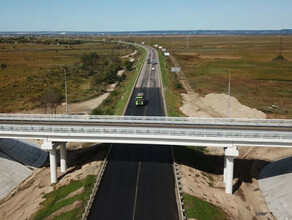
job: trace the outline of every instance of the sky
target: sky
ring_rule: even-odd
[[[0,31],[132,31],[155,30],[267,30],[292,29],[292,0],[182,0],[148,0],[146,1],[138,0],[37,0],[0,0]]]

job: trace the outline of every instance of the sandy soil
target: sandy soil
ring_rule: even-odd
[[[275,219],[266,204],[262,193],[259,189],[257,178],[261,168],[270,162],[287,157],[292,156],[292,149],[282,148],[266,148],[244,147],[239,147],[239,157],[235,159],[234,184],[234,195],[229,195],[225,194],[225,185],[223,182],[223,175],[209,173],[205,173],[214,178],[213,187],[209,186],[208,179],[204,176],[200,170],[183,165],[179,165],[182,176],[183,191],[203,199],[212,203],[217,206],[221,207],[228,215],[232,219]],[[187,93],[182,94],[183,100],[183,105],[180,109],[185,115],[193,117],[219,117],[217,118],[227,117],[227,110],[228,96],[225,94],[209,94],[203,97],[193,91],[187,80],[181,71],[179,78],[186,89]],[[230,97],[230,118],[266,118],[267,116],[262,112],[243,105],[234,97]],[[208,148],[210,155],[221,155],[222,159],[224,154],[223,149],[217,148]],[[173,62],[178,65],[176,60],[172,58]],[[221,164],[222,169],[223,174],[223,164]]]
[[[32,172],[31,176],[24,181],[4,199],[0,201],[0,220],[23,219],[30,219],[36,211],[40,208],[40,204],[44,201],[43,195],[48,193],[61,186],[66,185],[75,180],[83,179],[88,175],[97,175],[99,171],[102,161],[93,161],[82,165],[69,167],[65,174],[61,174],[60,170],[58,167],[59,182],[53,186],[50,183],[50,168],[46,167],[37,169]],[[79,149],[80,147],[76,144],[71,143],[68,148],[71,149]],[[68,161],[70,157],[70,152],[67,151]],[[70,207],[65,208],[70,210]]]
[[[86,101],[75,103],[70,103],[68,104],[68,108],[69,114],[89,114],[92,110],[100,105],[110,94],[110,92],[114,90],[117,83],[116,83],[108,85],[106,92],[107,93],[104,93],[95,98]],[[44,114],[44,109],[42,108],[37,108],[39,109],[35,109],[27,111],[22,111],[18,113],[39,114]],[[64,103],[59,107],[57,109],[57,114],[65,114],[66,112],[66,104]],[[47,113],[50,113],[50,111],[51,110],[47,109]]]
[[[125,70],[119,70],[117,74],[119,77],[123,75],[121,74],[123,74]]]
[[[127,58],[131,56],[134,56],[137,52],[137,50],[134,51],[134,52],[128,55],[123,56],[120,58]]]
[[[197,93],[191,91],[186,94],[184,93],[182,94],[183,98],[183,106],[179,109],[186,115],[192,117],[219,117],[217,118],[227,117],[228,95],[224,94],[217,94],[213,93],[209,94],[204,97],[200,97],[198,93]],[[247,106],[243,105],[234,97],[230,97],[230,118],[266,118],[266,115],[262,112],[255,109],[252,109]]]
[[[134,56],[137,52],[137,50],[134,51],[134,52],[128,55],[122,56],[122,58],[129,58],[130,62],[134,62],[135,59],[130,56]]]

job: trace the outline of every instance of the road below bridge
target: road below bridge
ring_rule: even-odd
[[[178,220],[178,212],[175,193],[175,183],[172,165],[173,160],[170,146],[148,145],[135,145],[113,144],[108,160],[108,164],[92,206],[88,219],[109,219],[113,220],[117,219],[158,220]],[[164,116],[164,110],[161,89],[159,65],[156,65],[155,71],[151,70],[152,64],[145,63],[133,93],[134,97],[137,92],[143,92],[146,100],[146,105],[136,107],[133,96],[127,110],[125,115],[146,116]],[[158,60],[157,53],[151,48],[149,48],[151,58]]]

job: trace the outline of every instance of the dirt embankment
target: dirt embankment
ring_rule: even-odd
[[[6,220],[15,219],[31,219],[34,213],[38,211],[40,207],[40,205],[44,200],[43,196],[48,193],[55,189],[68,184],[75,180],[79,180],[84,178],[88,175],[97,175],[100,169],[102,161],[102,155],[96,156],[101,159],[96,160],[90,159],[94,154],[87,158],[82,161],[78,161],[77,156],[84,151],[91,150],[92,146],[89,146],[85,149],[81,149],[77,143],[73,144],[74,143],[67,145],[67,154],[69,166],[66,173],[62,174],[58,167],[59,181],[55,186],[51,185],[50,180],[50,171],[49,164],[45,167],[36,169],[32,172],[31,176],[24,181],[15,189],[4,199],[0,201],[0,219]]]
[[[203,171],[195,168],[184,165],[180,165],[180,169],[182,174],[182,180],[183,190],[190,194],[210,202],[217,206],[221,207],[228,214],[231,219],[275,219],[266,204],[262,193],[259,189],[257,178],[262,167],[272,161],[291,156],[292,154],[292,149],[272,148],[239,147],[239,157],[235,158],[234,177],[234,195],[229,195],[225,194],[225,185],[223,182],[223,160],[224,154],[223,149],[215,148],[208,148],[208,155],[216,157],[216,159],[220,158],[221,162],[217,165],[221,167],[222,173],[206,173],[213,179],[211,187],[207,177],[203,175]],[[228,95],[224,94],[209,94],[203,97],[193,91],[187,80],[181,71],[178,75],[187,92],[182,94],[183,98],[183,106],[179,109],[186,115],[192,117],[205,117],[226,118],[228,113],[228,102],[229,102],[229,118],[266,118],[267,116],[262,112],[241,104],[236,98],[231,96],[229,101],[228,100]],[[177,67],[179,65],[175,58],[171,57],[173,62]]]

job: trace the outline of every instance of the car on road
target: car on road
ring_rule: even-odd
[[[152,67],[152,71],[155,71],[155,67]]]

